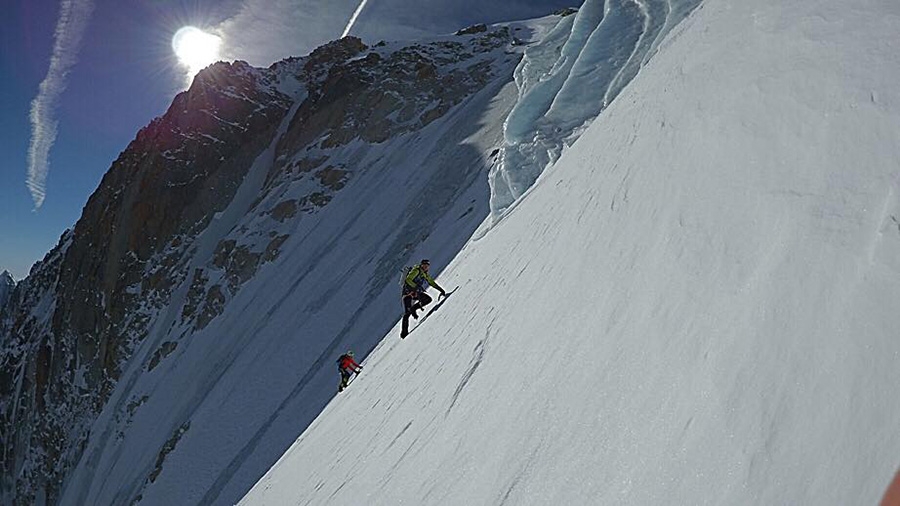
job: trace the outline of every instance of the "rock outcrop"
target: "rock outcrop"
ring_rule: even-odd
[[[16,282],[9,273],[10,272],[4,270],[0,275],[0,313],[2,313],[2,309],[10,298],[16,286]]]

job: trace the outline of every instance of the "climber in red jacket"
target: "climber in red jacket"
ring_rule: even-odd
[[[341,380],[338,391],[341,392],[348,385],[349,380],[353,373],[359,374],[363,368],[354,359],[354,355],[353,351],[348,351],[347,353],[340,356],[337,360],[338,368],[341,375]]]

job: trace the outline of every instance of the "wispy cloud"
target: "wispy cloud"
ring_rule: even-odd
[[[26,184],[32,196],[36,209],[42,206],[46,193],[46,181],[49,168],[49,153],[56,139],[58,122],[55,118],[55,114],[61,94],[65,90],[68,73],[77,60],[78,50],[94,6],[92,0],[62,0],[59,18],[55,29],[53,50],[47,75],[40,85],[38,94],[31,104],[30,118],[32,127],[32,133],[28,156],[28,176]]]
[[[369,0],[361,0],[361,1],[351,17],[343,32],[341,36],[342,38],[347,36],[355,23],[358,17],[364,8],[368,1]]]

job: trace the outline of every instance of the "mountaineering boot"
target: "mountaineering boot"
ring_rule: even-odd
[[[400,336],[401,339],[405,338],[409,333],[408,327],[409,321],[409,314],[405,313],[402,319],[401,331]]]

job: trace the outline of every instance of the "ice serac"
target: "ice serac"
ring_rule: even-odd
[[[499,159],[490,172],[492,221],[496,221],[537,179],[544,169],[556,161],[565,147],[575,141],[586,126],[614,99],[650,58],[664,37],[699,4],[701,0],[587,0],[574,16],[564,17],[542,42],[527,49],[515,73],[520,98],[505,122],[504,142]]]

